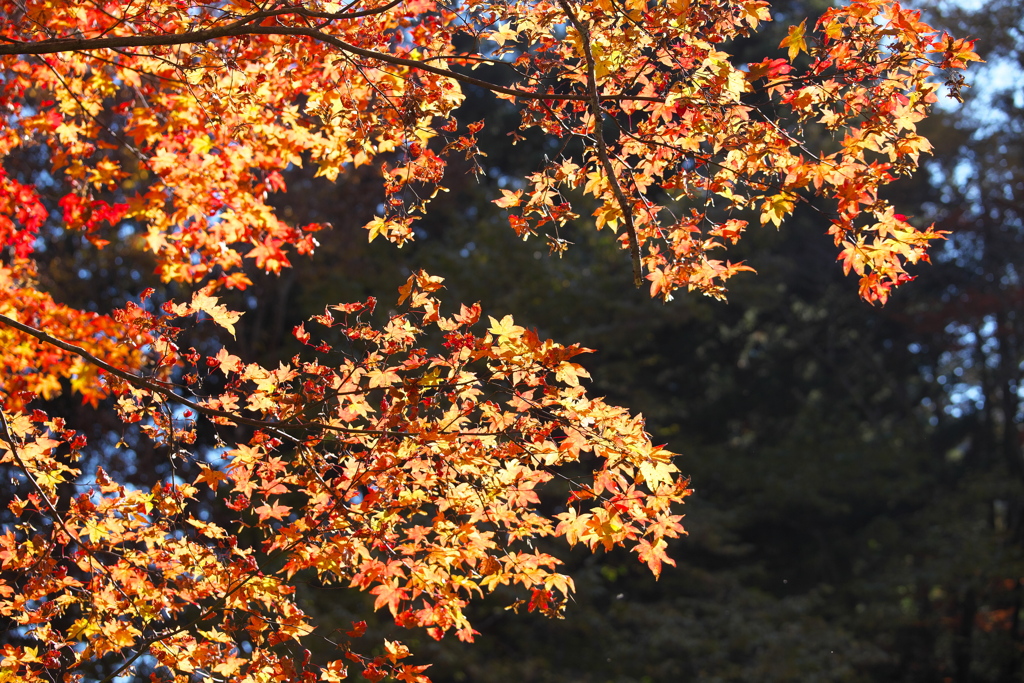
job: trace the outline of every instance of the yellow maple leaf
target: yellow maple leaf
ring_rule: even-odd
[[[800,52],[808,52],[806,40],[806,19],[796,26],[790,26],[788,30],[788,36],[780,44],[779,48],[788,48],[788,52],[789,60],[792,62]]]
[[[377,216],[363,227],[368,231],[368,241],[372,243],[378,235],[386,237],[388,233],[389,224],[387,220]]]
[[[514,318],[510,315],[505,315],[499,323],[494,317],[489,317],[491,325],[488,331],[493,334],[505,339],[522,336],[523,328],[514,324]]]
[[[83,640],[88,641],[95,634],[99,632],[100,627],[95,619],[78,618],[68,630],[68,637],[73,640]]]
[[[505,42],[517,40],[518,36],[518,32],[514,27],[513,22],[504,22],[499,25],[499,30],[492,33],[486,37],[495,42],[500,46],[504,46]]]
[[[766,199],[762,207],[762,211],[760,216],[761,224],[773,223],[777,228],[781,226],[782,220],[793,211],[795,204],[795,197],[789,193],[783,192]]]
[[[194,294],[191,303],[191,307],[194,311],[207,313],[215,323],[227,330],[234,339],[235,335],[234,323],[240,319],[242,313],[228,310],[223,304],[219,304],[219,300],[215,297],[210,296],[203,290]]]

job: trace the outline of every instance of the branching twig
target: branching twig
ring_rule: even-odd
[[[41,341],[78,356],[89,363],[121,379],[135,387],[153,392],[206,416],[220,418],[267,430],[276,436],[292,444],[301,444],[302,440],[281,430],[286,428],[297,429],[319,429],[347,434],[407,438],[416,436],[415,432],[353,428],[317,422],[274,422],[246,417],[227,411],[212,408],[184,397],[174,391],[174,384],[144,378],[111,365],[80,347],[62,340],[0,313],[0,323],[21,331]],[[499,435],[500,432],[476,432],[464,432],[470,438]],[[460,432],[440,432],[447,435],[464,434]]]
[[[596,66],[592,50],[589,29],[577,16],[567,0],[559,0],[559,4],[580,36],[587,68],[588,100],[594,122],[594,135],[596,139],[597,153],[622,214],[628,237],[632,261],[634,285],[639,288],[643,284],[639,245],[631,208],[618,180],[612,164],[603,132],[603,114],[596,79]]]
[[[18,467],[23,471],[56,523],[69,539],[77,543],[88,556],[91,563],[95,563],[107,577],[114,587],[129,604],[133,604],[131,598],[111,572],[110,568],[98,559],[91,548],[83,542],[77,533],[69,527],[57,507],[40,484],[20,454],[4,412],[0,408],[0,440],[7,444]]]
[[[52,39],[35,42],[14,41],[0,36],[0,55],[38,55],[88,51],[113,48],[166,46],[201,43],[228,37],[259,35],[303,36],[330,45],[348,53],[445,77],[494,92],[526,100],[589,101],[591,95],[561,94],[550,92],[539,92],[507,87],[457,72],[429,65],[425,60],[421,61],[359,47],[320,30],[304,27],[254,26],[250,24],[273,15],[265,12],[252,14],[222,27],[179,33],[101,38]],[[662,102],[663,98],[647,96],[620,94],[605,96],[605,100]],[[441,55],[430,58],[459,60],[464,58],[460,55]]]

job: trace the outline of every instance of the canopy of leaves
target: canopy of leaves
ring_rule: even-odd
[[[883,302],[941,232],[913,226],[878,194],[881,187],[914,168],[931,145],[917,131],[948,72],[976,59],[970,43],[934,30],[894,2],[858,1],[791,28],[781,45],[787,56],[741,65],[725,49],[771,19],[767,2],[438,3],[434,2],[255,4],[1,2],[0,165],[0,368],[5,378],[0,427],[0,460],[14,481],[0,540],[0,611],[12,634],[1,650],[3,675],[13,680],[112,679],[144,670],[183,681],[194,675],[227,680],[342,680],[351,665],[369,679],[425,680],[425,666],[408,664],[409,649],[392,639],[375,652],[355,646],[366,624],[319,634],[295,596],[296,584],[361,588],[399,624],[471,640],[470,601],[514,587],[511,607],[558,616],[574,586],[544,538],[596,550],[628,549],[659,576],[670,540],[684,533],[677,507],[691,492],[668,450],[651,442],[644,419],[585,392],[584,347],[546,340],[507,316],[485,317],[477,304],[446,311],[437,295],[443,280],[417,269],[402,286],[397,308],[377,316],[375,300],[330,304],[291,331],[306,352],[272,364],[237,355],[217,339],[246,330],[245,316],[228,305],[231,294],[317,250],[324,221],[295,222],[274,202],[303,168],[330,182],[376,168],[381,198],[364,227],[368,241],[408,242],[447,182],[448,164],[483,168],[478,140],[489,124],[454,118],[469,89],[486,91],[515,105],[522,120],[507,133],[517,142],[535,131],[556,141],[555,153],[494,197],[518,238],[544,234],[552,251],[563,252],[582,211],[630,252],[634,281],[665,300],[681,287],[721,298],[727,278],[750,267],[712,256],[739,241],[750,219],[777,227],[810,195],[824,198],[827,231],[866,300]],[[93,311],[53,298],[38,267],[65,234],[81,236],[97,250],[132,248],[148,252],[164,288]],[[44,403],[71,391],[165,459],[167,476],[141,487],[102,466],[84,467],[88,439]],[[303,649],[313,640],[335,645],[333,660],[313,663]]]

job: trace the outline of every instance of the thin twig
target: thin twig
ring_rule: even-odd
[[[405,438],[417,437],[417,432],[352,428],[318,422],[273,422],[245,417],[232,412],[214,409],[186,398],[175,392],[173,384],[144,378],[111,365],[80,347],[62,340],[0,313],[0,324],[7,325],[32,336],[41,341],[78,356],[90,363],[138,388],[146,389],[207,416],[225,419],[267,430],[276,436],[293,444],[301,444],[302,440],[281,430],[286,428],[295,429],[317,429],[349,434]],[[441,431],[442,436],[463,435],[469,438],[501,435],[503,432],[453,432]]]
[[[584,94],[560,94],[552,92],[539,92],[506,87],[450,70],[431,66],[424,61],[409,59],[353,45],[335,36],[312,28],[296,27],[254,26],[249,24],[272,15],[265,13],[255,13],[223,27],[187,32],[158,35],[124,36],[91,39],[87,38],[53,39],[34,42],[15,41],[1,36],[0,55],[38,55],[88,51],[111,48],[165,46],[201,43],[227,37],[259,35],[302,36],[330,45],[348,53],[445,77],[494,92],[525,100],[589,101],[592,96]],[[619,94],[604,96],[605,100],[663,102],[663,98],[647,96]],[[447,59],[456,61],[465,58],[459,55],[439,55],[430,59]]]
[[[88,555],[90,562],[100,567],[101,571],[107,576],[113,586],[128,603],[133,604],[132,600],[112,574],[110,568],[98,559],[91,548],[81,540],[78,534],[69,527],[58,510],[56,505],[50,498],[21,456],[5,415],[2,409],[0,409],[0,439],[7,444],[17,465],[24,473],[61,530]]]
[[[592,51],[589,29],[577,16],[567,0],[559,0],[560,5],[580,35],[587,68],[588,100],[594,122],[594,136],[596,140],[598,157],[603,167],[616,200],[622,213],[628,237],[632,260],[634,285],[639,288],[643,283],[640,250],[631,207],[618,181],[616,173],[611,161],[603,131],[603,111],[596,81],[596,65]]]

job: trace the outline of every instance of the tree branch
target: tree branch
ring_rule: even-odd
[[[24,460],[19,453],[18,446],[11,431],[6,416],[0,406],[0,441],[6,443],[17,466],[22,470],[60,529],[88,555],[91,562],[95,563],[107,577],[126,601],[131,604],[132,600],[112,574],[110,568],[98,559],[92,549],[84,543],[76,532],[70,528],[59,511],[56,505],[50,498]]]
[[[285,428],[300,429],[319,429],[347,434],[357,434],[373,436],[392,436],[402,438],[416,437],[416,432],[351,428],[317,422],[272,422],[246,417],[233,413],[208,407],[177,394],[174,390],[174,385],[144,378],[109,364],[80,347],[62,340],[4,315],[0,314],[0,323],[21,331],[41,341],[78,356],[95,366],[127,382],[133,386],[153,392],[206,416],[230,420],[234,422],[268,430],[276,436],[296,445],[302,443],[301,439],[281,430]],[[499,435],[503,432],[468,432],[464,435],[471,438]],[[440,432],[447,435],[462,435],[462,432]]]
[[[622,213],[629,241],[632,260],[634,285],[639,288],[643,284],[639,245],[631,208],[619,183],[609,154],[603,131],[603,115],[596,80],[596,66],[592,51],[589,31],[587,27],[577,16],[567,0],[559,0],[560,5],[580,35],[587,67],[588,95],[589,104],[594,121],[594,135],[596,139],[598,157],[604,169],[613,193]]]
[[[527,100],[590,101],[591,94],[560,94],[549,92],[538,92],[507,87],[447,69],[431,66],[425,62],[358,47],[335,36],[313,28],[297,27],[251,26],[254,22],[281,12],[254,14],[222,27],[181,33],[141,36],[122,36],[103,38],[52,39],[35,42],[10,41],[6,44],[0,44],[0,55],[38,55],[120,48],[181,45],[205,42],[222,38],[258,35],[303,36],[330,45],[348,53],[449,78],[493,92]],[[603,97],[615,101],[639,101],[662,102],[664,98],[620,94]],[[462,59],[458,54],[431,58],[457,60]]]

